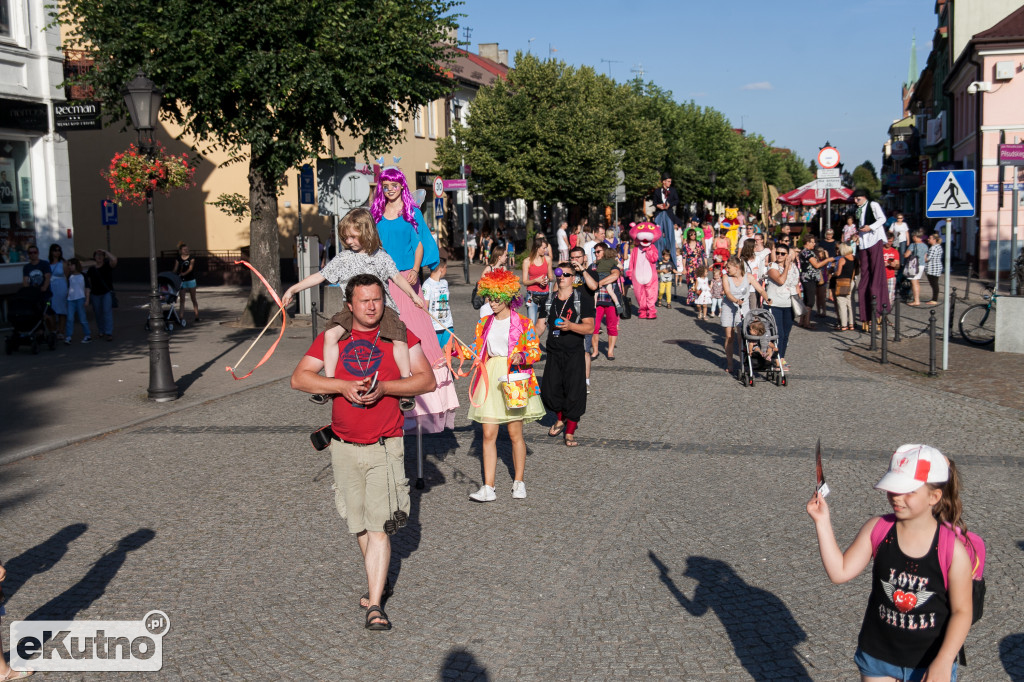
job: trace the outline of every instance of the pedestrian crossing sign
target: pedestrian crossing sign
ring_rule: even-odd
[[[971,217],[976,214],[975,201],[975,170],[940,170],[942,171],[928,171],[926,181],[926,214],[928,218]]]

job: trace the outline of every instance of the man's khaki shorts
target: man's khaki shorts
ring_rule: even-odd
[[[408,514],[410,510],[409,484],[405,474],[404,457],[404,441],[402,437],[387,438],[381,443],[366,445],[354,445],[337,440],[331,442],[332,467],[335,481],[335,503],[341,517],[347,520],[349,532],[355,534],[367,531],[383,532],[384,524],[398,508]]]

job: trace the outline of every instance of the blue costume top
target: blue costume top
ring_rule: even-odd
[[[423,256],[421,265],[433,269],[437,266],[439,259],[438,247],[430,232],[419,208],[414,208],[414,216],[418,226],[418,231],[400,215],[394,219],[382,218],[376,225],[383,248],[394,261],[400,271],[412,269],[415,263],[415,252],[418,244],[423,243]]]

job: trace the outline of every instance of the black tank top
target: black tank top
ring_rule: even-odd
[[[191,281],[196,279],[194,271],[186,275],[184,274],[189,268],[192,262],[192,257],[191,256],[183,258],[179,256],[179,272],[182,277],[182,281]]]
[[[858,646],[868,655],[897,666],[917,668],[925,668],[933,661],[942,645],[950,613],[948,593],[944,584],[938,556],[938,525],[928,553],[922,558],[907,557],[900,549],[897,540],[897,528],[894,524],[879,546],[872,569],[872,587],[868,605],[859,637]]]

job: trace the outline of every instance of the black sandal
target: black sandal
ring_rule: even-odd
[[[365,620],[365,629],[375,631],[387,631],[392,629],[392,625],[387,615],[379,605],[371,605],[367,610]],[[380,614],[374,617],[374,613]]]
[[[381,599],[381,605],[385,604],[389,598],[393,595],[394,592],[389,580],[391,579],[387,578],[385,584]],[[369,608],[363,605],[362,603],[364,599],[368,604],[370,598],[369,591],[360,597],[360,608]]]
[[[309,401],[319,405],[322,405],[327,403],[329,399],[329,396],[325,394],[311,394],[309,397]]]
[[[564,431],[565,427],[564,421],[561,426],[556,429],[556,425],[553,425],[551,429],[549,429],[548,436],[551,437],[556,437]]]
[[[575,438],[574,434],[567,434],[564,438],[564,444],[568,447],[572,448],[580,445],[580,442]]]

